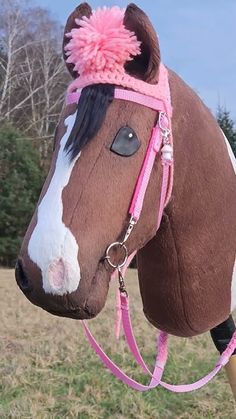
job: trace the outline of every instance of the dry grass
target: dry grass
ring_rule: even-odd
[[[38,418],[67,418],[98,419],[111,418],[118,419],[199,418],[219,418],[232,419],[236,417],[233,399],[223,371],[211,384],[198,392],[182,395],[175,395],[161,389],[154,390],[144,394],[134,392],[112,377],[103,367],[85,340],[79,322],[67,319],[56,318],[31,305],[18,290],[14,280],[13,270],[0,270],[0,277],[0,397],[0,418]],[[190,382],[205,374],[212,368],[217,355],[209,336],[207,335],[191,339],[170,338],[170,355],[165,377],[169,382]],[[143,382],[147,380],[131,358],[122,338],[118,344],[113,337],[114,305],[114,287],[113,285],[106,308],[100,316],[92,322],[91,328],[108,353],[123,367],[125,371]],[[129,271],[128,278],[135,330],[141,350],[150,366],[154,362],[155,344],[155,331],[147,322],[142,313],[139,293],[134,273]]]

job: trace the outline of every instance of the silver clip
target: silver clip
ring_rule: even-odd
[[[133,230],[135,225],[137,224],[137,220],[134,217],[130,217],[132,218],[130,219],[128,227],[123,241],[122,244],[126,243],[131,234]]]
[[[167,127],[163,125],[163,120],[166,118],[168,122],[168,115],[164,112],[160,112],[159,117],[159,126],[162,133],[163,143],[165,145],[169,145],[170,143],[170,136],[171,130]]]
[[[125,284],[123,275],[122,274],[121,270],[122,269],[118,268],[118,273],[119,289],[120,293],[126,295],[124,296],[128,297],[128,295]]]

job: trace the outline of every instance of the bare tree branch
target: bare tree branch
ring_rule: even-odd
[[[2,0],[1,10],[4,14],[0,18],[0,121],[8,121],[24,132],[35,137],[47,138],[51,136],[55,128],[56,120],[60,113],[64,97],[64,93],[69,80],[61,53],[62,29],[58,23],[52,20],[48,12],[38,7],[31,8],[20,0]]]

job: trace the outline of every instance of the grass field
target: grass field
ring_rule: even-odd
[[[89,347],[86,341],[78,321],[56,318],[31,305],[18,290],[14,280],[14,273],[10,270],[0,270],[0,418],[35,418],[39,419],[48,418],[114,419],[179,418],[219,418],[236,419],[236,414],[232,397],[224,372],[220,373],[208,386],[198,392],[182,395],[174,395],[162,389],[156,389],[144,394],[137,393],[116,380],[103,366]],[[208,334],[207,335],[191,339],[170,338],[170,354],[165,376],[166,381],[180,383],[190,382],[204,375],[213,367],[217,354]],[[123,338],[117,343],[113,334],[115,292],[113,284],[105,310],[97,319],[91,322],[91,328],[108,353],[129,374],[145,383],[147,379],[136,365],[126,348]],[[155,329],[149,325],[143,316],[135,272],[129,272],[128,279],[134,325],[137,338],[147,363],[153,365],[155,350]]]

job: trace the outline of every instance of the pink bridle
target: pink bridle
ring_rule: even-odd
[[[161,381],[168,354],[167,344],[168,338],[168,334],[162,331],[158,337],[156,362],[153,372],[150,371],[143,359],[138,348],[133,332],[129,310],[129,299],[124,282],[124,275],[136,252],[128,258],[128,252],[126,243],[139,219],[142,211],[145,195],[148,186],[156,156],[161,152],[162,172],[162,179],[160,203],[157,219],[157,230],[159,229],[164,210],[170,199],[173,186],[173,171],[174,167],[173,152],[173,141],[171,125],[172,109],[169,103],[161,99],[160,100],[143,94],[128,90],[120,89],[115,89],[115,99],[134,102],[152,109],[159,113],[159,118],[157,124],[153,129],[146,153],[129,210],[130,221],[122,242],[117,242],[110,245],[106,253],[106,258],[109,264],[118,271],[120,290],[119,296],[118,323],[116,329],[117,337],[119,334],[119,320],[122,320],[123,329],[127,343],[136,361],[151,378],[149,385],[144,385],[127,376],[104,352],[91,333],[85,321],[81,321],[87,338],[89,342],[103,363],[115,376],[133,389],[143,392],[154,388],[160,385],[168,390],[179,393],[188,392],[199,389],[209,382],[218,372],[221,368],[227,364],[236,347],[236,331],[234,334],[226,350],[219,358],[213,371],[193,384],[183,385],[172,385]],[[124,252],[124,261],[118,265],[113,264],[111,260],[110,251],[116,247],[120,247]],[[80,92],[75,92],[67,94],[66,103],[69,104],[78,103],[80,96]]]

